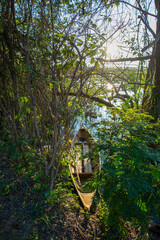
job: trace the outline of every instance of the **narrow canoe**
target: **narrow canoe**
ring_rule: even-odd
[[[97,160],[91,158],[85,157],[87,158],[81,157],[88,153],[91,148],[92,148],[94,140],[92,136],[84,126],[81,126],[80,128],[74,137],[71,144],[71,162],[69,166],[70,173],[76,190],[85,209],[86,208],[89,212],[91,207],[93,198],[95,194],[95,191],[91,192],[83,192],[82,187],[93,175],[97,170],[100,166],[100,161],[98,156]]]

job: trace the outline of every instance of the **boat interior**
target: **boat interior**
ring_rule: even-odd
[[[95,163],[92,158],[91,155],[91,151],[94,139],[93,138],[91,134],[87,131],[85,127],[82,126],[77,133],[74,138],[73,138],[71,147],[73,156],[73,161],[71,165],[71,171],[74,177],[77,178],[77,181],[80,186],[82,186],[89,178],[93,176],[93,173],[97,170],[99,163]],[[89,156],[90,154],[90,158]]]

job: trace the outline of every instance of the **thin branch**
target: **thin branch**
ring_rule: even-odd
[[[156,34],[146,21],[144,20],[142,16],[138,16],[139,20],[140,18],[144,24],[152,34],[154,38],[156,38]]]
[[[122,1],[120,0],[119,2],[123,3],[132,7],[140,11],[141,12],[145,13],[146,14],[157,18],[157,15],[155,15],[151,13],[149,13],[149,12],[139,8],[140,7],[137,7],[129,3],[130,2]]]
[[[156,38],[155,41],[154,41],[142,49],[142,52],[144,52],[151,47],[157,43],[160,39],[160,33],[159,33]]]
[[[102,58],[98,58],[96,59],[102,62],[124,62],[131,61],[129,62],[135,61],[148,60],[154,57],[151,55],[148,56],[146,56],[131,58],[127,58],[113,59],[109,59],[107,60]]]
[[[30,22],[29,22],[27,31],[27,35],[26,52],[26,62],[27,68],[26,77],[28,85],[28,87],[30,95],[33,108],[34,117],[35,129],[37,140],[39,144],[40,151],[45,165],[45,172],[47,176],[47,165],[48,167],[47,161],[43,152],[42,143],[41,145],[40,135],[37,119],[37,115],[36,102],[35,97],[32,91],[30,76],[29,68],[30,66],[29,55],[30,51],[29,46],[29,36]]]
[[[87,94],[86,94],[81,91],[81,93],[79,93],[79,96],[85,98],[89,99],[93,101],[95,101],[101,104],[103,104],[108,107],[113,107],[115,106],[111,103],[97,97],[91,96]],[[70,91],[69,95],[72,96],[77,96],[77,93],[71,93]]]

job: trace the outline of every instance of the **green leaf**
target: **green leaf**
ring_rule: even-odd
[[[26,97],[20,97],[19,100],[20,103],[23,104],[28,102],[28,98]]]
[[[58,36],[58,38],[63,38],[63,34],[61,33],[59,33]]]
[[[77,46],[82,46],[83,44],[83,42],[79,42],[78,41]]]
[[[96,68],[98,70],[100,70],[100,65],[101,64],[97,63]]]
[[[49,83],[49,87],[51,91],[53,88],[53,84],[51,83]]]

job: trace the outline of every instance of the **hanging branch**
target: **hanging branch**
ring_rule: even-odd
[[[103,99],[101,99],[97,97],[91,96],[87,94],[85,94],[82,90],[78,95],[79,96],[83,98],[85,98],[89,99],[93,101],[95,101],[101,104],[103,104],[108,107],[114,107],[114,105],[109,102],[108,102]],[[69,95],[70,96],[77,96],[77,94],[78,93],[74,93],[70,92]]]

